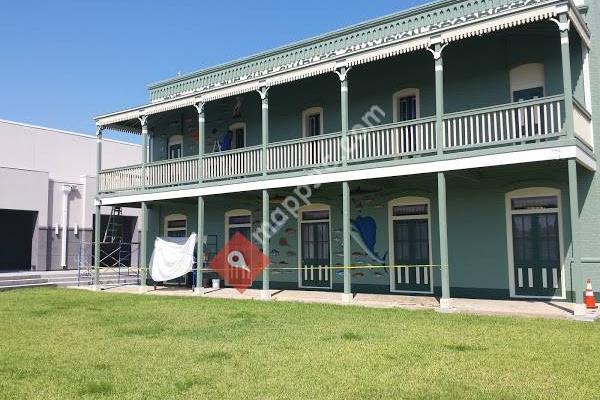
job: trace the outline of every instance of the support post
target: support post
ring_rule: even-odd
[[[263,228],[262,237],[262,251],[268,258],[270,251],[270,236],[268,220],[269,222],[269,194],[268,190],[262,190],[262,230]],[[265,266],[262,272],[262,286],[261,299],[266,300],[271,300],[270,289],[270,264]]]
[[[94,238],[94,287],[99,290],[101,255],[101,208],[100,197],[101,183],[100,185],[102,166],[102,137],[103,128],[98,125],[96,135],[96,148],[97,152],[96,157],[96,200],[95,215]]]
[[[451,309],[450,287],[449,278],[449,267],[447,221],[447,202],[446,181],[444,172],[438,172],[438,207],[439,231],[440,253],[441,277],[442,295],[440,301],[440,310],[447,310]]]
[[[569,34],[570,20],[567,14],[561,14],[559,20],[553,19],[553,20],[558,26],[560,31],[561,53],[563,79],[563,83],[565,103],[565,128],[567,137],[571,139],[574,138],[574,124],[573,115],[574,111],[571,66],[570,45]]]
[[[341,118],[341,143],[342,165],[346,166],[348,161],[349,155],[348,137],[349,115],[349,110],[348,112],[349,104],[348,75],[349,68],[343,67],[336,71],[336,72],[340,80]]]
[[[578,261],[577,245],[578,241],[579,221],[579,207],[578,188],[577,163],[575,159],[568,159],[568,166],[569,197],[570,209],[571,243],[570,255],[569,258],[572,275],[574,281],[572,285],[575,297],[575,301],[574,316],[584,316],[586,312],[583,295],[584,287],[584,278],[581,269],[581,265]]]
[[[145,292],[147,280],[148,272],[147,241],[148,243],[148,211],[147,202],[143,201],[141,204],[141,231],[140,258],[141,260],[139,268],[141,269],[140,282],[140,292]]]
[[[436,146],[438,155],[442,155],[444,150],[444,131],[443,127],[444,105],[444,75],[443,58],[442,54],[447,44],[442,44],[440,37],[432,38],[433,48],[427,48],[433,55],[435,67],[435,79],[436,101]]]
[[[437,154],[442,156],[444,149],[444,134],[443,125],[444,103],[444,72],[442,51],[443,49],[439,43],[435,45],[434,56],[438,55],[435,59],[435,77],[436,99],[436,138]]]
[[[200,184],[203,180],[203,162],[205,139],[205,113],[204,109],[205,103],[200,101],[194,105],[198,113],[198,181]]]
[[[148,147],[148,127],[147,122],[148,116],[140,116],[139,119],[141,124],[142,136],[142,145],[141,168],[141,184],[142,188],[146,188],[146,170]]]
[[[342,185],[343,187],[343,248],[344,272],[344,290],[342,298],[342,302],[347,303],[351,302],[352,298],[351,287],[351,271],[349,268],[351,265],[351,241],[350,234],[351,230],[350,215],[350,189],[348,181],[344,181]]]
[[[204,209],[205,205],[203,196],[199,196],[197,200],[198,200],[197,209],[197,255],[197,264],[196,279],[194,293],[199,295],[204,293],[203,280],[203,272],[205,255],[204,252]]]
[[[267,150],[269,139],[269,100],[268,93],[269,87],[264,87],[257,91],[260,95],[262,103],[262,165],[263,175],[267,175],[268,167],[268,154]],[[263,194],[264,197],[264,191]]]

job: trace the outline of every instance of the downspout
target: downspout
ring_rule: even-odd
[[[62,220],[62,227],[63,225],[61,240],[61,266],[63,269],[67,269],[67,248],[68,226],[68,203],[70,194],[75,188],[75,186],[67,185],[63,185],[63,197]]]

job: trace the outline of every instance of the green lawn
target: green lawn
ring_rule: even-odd
[[[432,312],[284,303],[127,295],[53,289],[0,292],[0,399],[110,398],[115,399],[222,399],[329,398],[334,399],[425,398],[506,399],[594,399],[599,395],[600,325],[564,321],[440,314]]]

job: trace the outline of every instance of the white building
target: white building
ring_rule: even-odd
[[[93,136],[0,120],[0,271],[27,270],[50,270],[76,267],[78,255],[82,248],[87,248],[85,252],[91,256],[91,245],[95,223],[94,212],[94,200],[96,193],[96,138]],[[103,165],[109,168],[140,163],[140,145],[110,140],[105,140],[106,150],[103,155]],[[122,217],[125,240],[137,240],[139,228],[136,210],[127,209]],[[109,207],[103,210],[102,226],[104,230],[111,211]]]

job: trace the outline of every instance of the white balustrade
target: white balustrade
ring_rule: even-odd
[[[197,181],[198,177],[198,161],[197,157],[175,159],[164,162],[151,163],[146,165],[146,187],[159,187],[180,184],[191,183]]]
[[[203,180],[212,180],[230,177],[240,177],[254,175],[262,171],[262,148],[258,146],[237,150],[208,154],[204,156],[203,163]]]
[[[303,169],[307,167],[334,165],[340,164],[342,158],[341,149],[341,137],[338,133],[333,135],[323,135],[311,138],[281,142],[269,145],[268,150],[268,167],[269,171],[279,171]]]
[[[445,148],[457,148],[513,141],[535,140],[552,135],[557,135],[562,132],[564,123],[564,102],[562,96],[556,96],[551,98],[539,99],[477,110],[446,115],[443,121]]]

